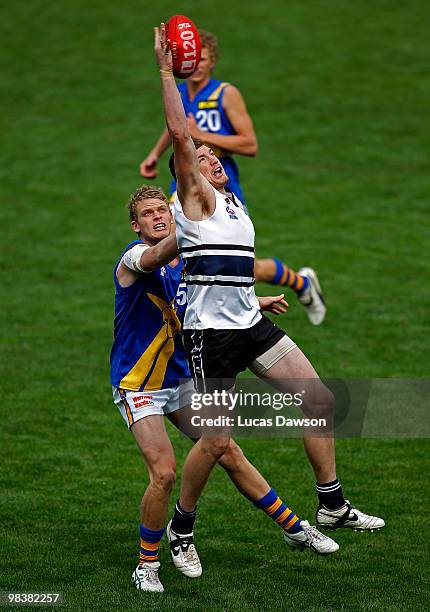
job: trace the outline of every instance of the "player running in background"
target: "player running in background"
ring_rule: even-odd
[[[325,417],[330,424],[333,413],[333,399],[310,362],[290,338],[261,314],[254,290],[254,227],[239,201],[224,189],[228,179],[222,165],[210,148],[200,142],[193,141],[189,133],[183,107],[172,72],[172,58],[163,25],[155,30],[155,51],[161,79],[163,103],[167,126],[173,142],[175,170],[178,182],[175,203],[176,235],[180,252],[185,261],[188,302],[184,323],[184,341],[190,367],[197,384],[210,387],[215,379],[216,389],[231,389],[238,373],[249,367],[260,377],[288,392],[302,394],[304,412],[314,417]],[[316,515],[317,524],[332,528],[347,527],[362,530],[380,529],[386,524],[382,519],[362,513],[345,499],[336,474],[334,436],[318,437],[312,431],[304,435],[305,447],[316,476],[319,502]],[[185,550],[193,529],[197,502],[216,463],[229,446],[229,433],[225,431],[218,435],[202,436],[188,454],[183,468],[180,495],[173,519],[167,529],[171,543],[182,543]],[[277,513],[277,495],[271,491],[255,503],[271,516]]]
[[[191,377],[189,371],[180,333],[186,304],[186,288],[181,279],[183,264],[179,258],[171,214],[166,197],[159,188],[144,186],[134,193],[128,205],[131,226],[139,238],[127,246],[115,266],[114,279],[116,289],[115,304],[115,337],[111,354],[111,379],[114,399],[143,456],[149,473],[150,481],[142,499],[140,511],[140,562],[131,576],[136,588],[148,591],[162,592],[163,587],[158,577],[158,550],[165,528],[169,497],[175,481],[175,458],[173,448],[165,428],[163,416],[167,416],[179,427],[181,410],[188,398],[186,393],[179,393],[180,380]],[[282,527],[287,545],[300,549],[307,547],[323,555],[338,550],[337,544],[303,521],[276,496],[272,499],[273,512],[268,514]],[[229,446],[219,462],[241,493],[258,506],[258,500],[268,495],[275,495],[269,484],[249,462],[231,439]],[[187,539],[177,542],[171,538],[171,550],[175,565],[188,576],[197,578],[201,573],[201,566],[190,535]],[[276,314],[285,311],[285,304],[280,296],[276,298],[260,298],[260,305]]]
[[[201,60],[195,72],[185,81],[179,84],[178,87],[188,120],[188,128],[191,136],[207,144],[221,160],[228,179],[226,189],[234,193],[243,203],[245,202],[239,178],[239,171],[233,154],[255,156],[258,148],[256,135],[242,95],[236,87],[211,77],[219,56],[217,37],[203,30],[199,30],[202,46]],[[324,320],[326,309],[317,276],[313,268],[303,268],[297,273],[277,258],[255,259],[255,277],[257,281],[289,287],[296,292],[299,300],[306,308],[311,324],[318,325]],[[157,162],[170,145],[171,139],[166,128],[152,150],[140,166],[140,172],[146,178],[153,179],[157,174]],[[174,195],[176,189],[176,184],[174,180],[170,189]]]

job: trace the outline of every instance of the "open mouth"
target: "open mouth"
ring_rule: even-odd
[[[220,177],[222,176],[223,172],[223,168],[220,166],[216,168],[213,173],[215,177],[219,178]]]
[[[165,230],[167,226],[166,225],[165,223],[158,223],[154,225],[153,229],[156,231],[160,231]]]

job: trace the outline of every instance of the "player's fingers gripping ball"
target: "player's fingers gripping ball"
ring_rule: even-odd
[[[198,31],[195,25],[190,19],[183,15],[176,15],[171,17],[165,26],[165,38],[169,45],[172,53],[173,65],[173,72],[176,77],[184,79],[190,76],[196,69],[200,61],[201,53],[201,43]]]

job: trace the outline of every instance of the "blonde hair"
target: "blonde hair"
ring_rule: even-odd
[[[218,38],[213,34],[205,30],[201,29],[200,28],[199,33],[202,47],[208,48],[209,55],[212,63],[215,65],[219,59],[220,56],[218,44]]]
[[[163,201],[168,205],[168,200],[161,188],[155,186],[149,185],[143,185],[136,190],[130,197],[127,206],[129,217],[130,222],[137,221],[137,207],[138,203],[148,199],[159,199]]]

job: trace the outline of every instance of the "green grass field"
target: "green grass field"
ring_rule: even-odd
[[[171,565],[166,543],[161,553],[164,596],[148,596],[133,589],[129,580],[137,555],[139,501],[147,480],[143,463],[111,400],[108,365],[113,311],[112,264],[130,237],[124,206],[128,196],[141,182],[137,168],[162,128],[159,82],[152,51],[152,27],[175,12],[187,14],[203,27],[218,33],[223,53],[216,74],[238,85],[246,98],[260,142],[259,159],[240,159],[244,188],[256,227],[258,255],[285,257],[293,268],[311,263],[320,274],[330,310],[322,327],[313,329],[291,293],[289,314],[281,322],[325,377],[426,377],[429,372],[429,290],[428,249],[430,242],[428,153],[430,149],[428,1],[397,3],[386,0],[237,3],[146,3],[141,1],[19,0],[1,7],[1,192],[2,254],[1,311],[0,590],[63,591],[66,610],[189,610],[193,611],[295,610],[423,610],[429,608],[427,543],[429,440],[361,439],[338,441],[338,472],[347,495],[362,509],[385,517],[387,525],[379,534],[335,533],[342,550],[328,559],[286,551],[277,528],[238,495],[222,471],[215,472],[200,503],[196,538],[205,571],[200,581],[186,580]],[[296,511],[312,520],[315,504],[313,477],[299,440],[247,440],[242,441],[245,452]],[[189,444],[172,432],[180,468]],[[168,170],[163,166],[158,183],[168,187]],[[272,293],[271,287],[261,286],[259,292]]]

